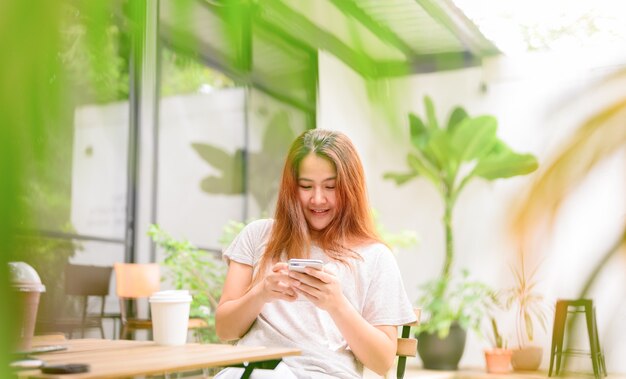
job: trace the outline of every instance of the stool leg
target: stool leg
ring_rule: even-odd
[[[558,376],[560,369],[565,323],[567,314],[567,303],[561,301],[557,301],[554,318],[550,357],[549,371],[548,376],[552,376],[555,359],[556,357],[556,365],[555,374]]]
[[[556,307],[554,319],[553,323],[552,338],[550,352],[550,357],[549,368],[548,377],[552,376],[553,367],[555,354],[556,334],[557,322],[558,302]]]
[[[121,340],[130,339],[129,337],[130,332],[128,328],[124,325],[123,325],[120,332],[120,338]]]
[[[561,361],[563,354],[562,348],[561,348],[557,351],[556,355],[555,374],[557,376],[559,376],[561,372]]]
[[[595,319],[593,316],[593,307],[591,303],[585,305],[585,314],[587,326],[588,335],[590,346],[592,362],[594,374],[596,379],[600,378],[598,354],[598,347],[596,343],[598,339],[597,335],[597,331],[595,325],[594,326]]]
[[[595,308],[594,306],[592,309],[592,323],[594,334],[595,345],[597,350],[597,355],[596,355],[598,362],[599,369],[601,374],[606,377],[608,375],[605,363],[604,354],[599,341],[599,335],[597,327],[597,322]]]

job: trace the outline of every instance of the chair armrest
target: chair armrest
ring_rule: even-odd
[[[410,330],[412,326],[418,326],[420,321],[421,312],[421,308],[414,308],[414,313],[417,321],[403,325],[401,329],[401,336],[397,340],[397,344],[396,355],[399,357],[396,371],[397,375],[397,378],[403,378],[404,376],[406,364],[406,357],[415,357],[417,354],[417,340],[410,337]]]

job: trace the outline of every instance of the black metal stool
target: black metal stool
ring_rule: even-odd
[[[549,371],[548,376],[552,376],[553,370],[553,364],[556,358],[555,374],[558,375],[561,369],[561,357],[564,355],[590,355],[592,362],[595,377],[598,379],[602,376],[607,376],[607,372],[605,362],[604,355],[600,346],[596,322],[595,309],[591,299],[581,299],[577,300],[558,300],[556,306],[551,345]],[[563,350],[563,343],[565,331],[566,321],[568,313],[585,313],[587,329],[590,346],[590,352],[575,350]]]

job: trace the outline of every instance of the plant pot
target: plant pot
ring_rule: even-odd
[[[450,332],[447,337],[440,339],[436,333],[434,334],[424,332],[420,333],[416,336],[418,340],[418,352],[423,364],[423,369],[440,370],[457,370],[459,362],[463,354],[466,340],[466,331],[457,324],[453,324],[450,328]]]
[[[511,365],[512,351],[509,349],[503,349],[498,348],[494,349],[485,351],[486,369],[488,373],[503,374],[509,373],[511,370]]]
[[[514,370],[519,371],[534,371],[538,369],[541,363],[542,359],[543,352],[542,347],[538,346],[523,347],[525,348],[514,349],[513,351],[511,363]]]

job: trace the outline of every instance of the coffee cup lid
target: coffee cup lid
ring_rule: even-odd
[[[45,287],[41,282],[41,280],[35,269],[31,266],[24,262],[8,262],[9,266],[11,281],[11,285],[14,290],[25,292],[45,292]]]
[[[153,293],[149,300],[151,302],[189,302],[192,300],[192,296],[190,295],[188,290],[167,290],[163,291],[160,291]]]

